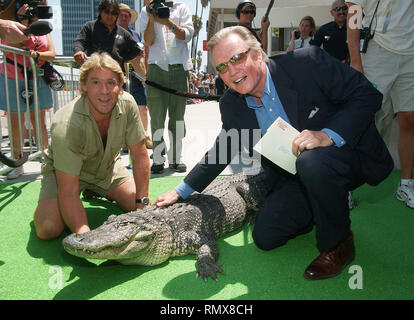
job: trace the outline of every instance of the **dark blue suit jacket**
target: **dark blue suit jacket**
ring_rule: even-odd
[[[360,162],[361,172],[359,179],[372,185],[376,185],[388,176],[393,168],[393,161],[374,124],[374,115],[381,108],[382,94],[373,87],[363,75],[328,54],[318,47],[312,46],[274,56],[269,58],[268,67],[281,102],[292,125],[299,131],[306,129],[317,131],[326,128],[333,130],[345,139],[348,146],[343,149],[355,153]],[[243,144],[252,154],[255,143],[252,129],[259,129],[255,111],[248,107],[244,97],[229,88],[220,100],[220,108],[223,130],[236,129],[241,135],[241,129],[250,129],[250,137],[249,142]],[[200,192],[216,177],[221,173],[237,152],[231,148],[230,138],[222,140],[218,137],[215,145],[205,156],[204,160],[195,166],[187,176],[185,180],[193,189]],[[262,166],[269,174],[278,175],[284,175],[289,174],[262,156]],[[218,163],[220,146],[227,139],[227,163]],[[216,154],[216,165],[207,163]]]

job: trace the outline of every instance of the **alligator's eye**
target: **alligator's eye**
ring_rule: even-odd
[[[113,222],[116,218],[118,216],[114,215],[110,215],[105,223],[107,224]]]
[[[154,239],[154,233],[150,231],[139,231],[135,236],[135,241],[141,241],[145,242],[151,240],[153,237]]]
[[[118,227],[125,227],[135,224],[129,221],[123,221],[118,223]]]

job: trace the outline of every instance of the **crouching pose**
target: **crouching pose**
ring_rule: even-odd
[[[373,87],[363,75],[314,46],[271,57],[267,57],[256,40],[246,28],[238,26],[220,30],[209,42],[213,62],[221,77],[229,88],[220,101],[220,109],[224,131],[237,129],[240,133],[242,129],[260,130],[263,135],[279,116],[296,128],[301,133],[293,140],[292,153],[297,155],[296,166],[298,174],[292,175],[262,157],[261,162],[272,187],[256,217],[253,238],[259,248],[270,250],[283,245],[290,239],[316,228],[316,240],[320,255],[305,269],[304,277],[312,280],[328,278],[337,275],[354,259],[355,251],[348,205],[348,192],[365,183],[376,185],[386,178],[393,169],[393,161],[374,124],[374,116],[381,106],[382,95]],[[181,184],[174,189],[158,197],[155,204],[161,207],[176,202],[180,197],[185,198],[195,190],[201,192],[226,167],[238,150],[227,143],[227,149],[221,145],[223,139],[217,138],[215,147],[205,155],[205,159],[195,166]],[[227,150],[226,162],[209,161],[214,150]],[[254,142],[249,138],[244,146],[252,152]],[[217,155],[217,159],[223,159],[223,155]]]
[[[34,214],[34,223],[38,237],[42,239],[52,239],[58,237],[66,226],[74,233],[82,233],[90,231],[86,214],[79,196],[83,190],[88,189],[99,195],[116,201],[123,210],[130,211],[144,206],[148,196],[149,168],[149,160],[145,145],[145,134],[134,97],[121,90],[125,80],[120,65],[106,53],[95,53],[81,66],[80,73],[81,95],[57,112],[54,116],[51,127],[51,143],[46,151],[45,163],[42,168],[43,179],[38,204]],[[119,154],[123,145],[127,145],[132,159],[133,175],[122,164]]]

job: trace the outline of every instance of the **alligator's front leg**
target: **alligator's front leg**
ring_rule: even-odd
[[[197,263],[198,265],[196,277],[201,276],[206,283],[208,276],[212,277],[214,280],[218,281],[216,274],[218,272],[224,274],[224,272],[221,268],[221,264],[217,263],[218,253],[218,248],[217,244],[214,240],[210,240],[205,243],[198,249],[197,256]]]

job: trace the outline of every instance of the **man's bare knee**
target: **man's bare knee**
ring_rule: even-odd
[[[60,214],[58,207],[57,199],[45,199],[39,201],[38,206],[34,213],[34,224],[37,236],[43,240],[51,240],[59,237],[65,228],[65,224]]]
[[[61,235],[64,229],[60,226],[57,226],[55,222],[48,220],[42,222],[37,224],[35,222],[35,228],[37,237],[42,240],[51,240],[55,239]]]

